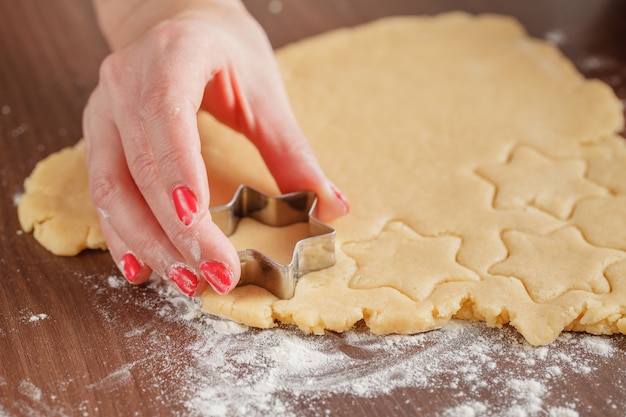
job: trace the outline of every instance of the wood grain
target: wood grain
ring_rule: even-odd
[[[184,347],[196,340],[197,334],[187,326],[155,314],[155,308],[147,309],[141,305],[161,306],[166,302],[151,288],[113,288],[107,280],[118,272],[106,252],[88,252],[74,258],[55,257],[39,246],[30,235],[20,233],[15,208],[25,178],[41,158],[81,138],[81,112],[97,81],[99,64],[109,51],[98,31],[90,2],[71,0],[22,0],[0,2],[0,181],[2,193],[0,205],[0,416],[154,416],[183,415],[179,398],[169,398],[181,382],[174,367],[189,360]],[[250,0],[245,3],[266,30],[275,47],[334,28],[350,26],[392,14],[430,14],[456,9],[513,14],[536,36],[555,36],[563,41],[561,48],[585,74],[608,81],[622,99],[626,98],[626,3],[619,1],[544,1],[412,0],[307,0],[275,2]],[[334,416],[405,416],[430,413],[460,403],[450,393],[407,388],[372,399],[336,394],[324,399],[324,407]],[[577,406],[584,415],[624,415],[624,410],[611,408],[602,397],[608,396],[626,401],[626,395],[613,383],[626,373],[626,364],[605,363],[593,373],[566,381],[545,400],[545,405],[558,404],[570,391],[577,394]],[[168,363],[145,372],[128,371],[115,384],[106,385],[126,364],[142,364],[148,351],[157,350],[152,340],[128,342],[128,333],[142,328],[168,337]],[[296,415],[315,415],[316,408],[303,401]],[[48,318],[34,322],[30,318],[43,312]],[[625,338],[616,336],[620,349],[626,350]],[[497,386],[487,397],[485,401],[497,399]],[[283,5],[279,13],[270,12],[277,5]]]

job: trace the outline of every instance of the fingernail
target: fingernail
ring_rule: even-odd
[[[345,197],[334,184],[330,184],[330,187],[337,199],[339,199],[342,203],[344,205],[345,213],[347,213],[350,211],[350,207],[349,203]]]
[[[169,268],[166,272],[170,280],[175,283],[178,288],[185,294],[189,296],[193,296],[198,288],[198,278],[194,272],[187,267],[181,265],[177,265]]]
[[[142,265],[133,254],[129,252],[123,255],[121,259],[121,264],[124,275],[127,280],[132,283],[136,280],[141,271]]]
[[[185,226],[189,226],[193,221],[196,215],[199,211],[199,206],[196,198],[193,192],[188,188],[184,186],[179,186],[173,190],[172,195],[173,200],[178,217]]]
[[[218,261],[206,261],[199,267],[208,283],[212,286],[215,291],[220,294],[225,294],[230,290],[233,280],[231,270],[222,263]]]

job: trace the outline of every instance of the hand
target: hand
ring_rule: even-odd
[[[196,116],[199,109],[206,109],[222,122],[245,135],[256,145],[282,192],[313,190],[319,195],[318,216],[323,220],[331,220],[348,212],[348,206],[341,194],[324,176],[290,108],[269,43],[262,30],[239,3],[230,1],[215,1],[181,10],[148,28],[139,36],[106,58],[101,67],[100,80],[84,111],[83,123],[91,196],[100,214],[100,222],[112,256],[128,280],[136,285],[147,281],[152,271],[169,278],[187,295],[199,294],[209,283],[218,293],[225,294],[239,281],[240,265],[237,253],[227,238],[212,221],[208,210],[210,195],[206,169],[201,156]]]

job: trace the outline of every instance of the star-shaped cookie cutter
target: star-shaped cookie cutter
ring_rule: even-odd
[[[265,255],[257,249],[249,248],[238,252],[241,264],[241,278],[237,286],[253,284],[264,288],[279,298],[288,299],[293,297],[298,279],[305,274],[332,266],[335,262],[334,242],[336,230],[313,217],[318,197],[312,192],[297,192],[275,196],[271,196],[241,184],[230,202],[225,205],[214,207],[210,209],[213,220],[228,237],[234,233],[240,220],[244,217],[250,217],[268,226],[280,227],[302,222],[309,222],[309,237],[296,242],[290,262],[285,265]]]

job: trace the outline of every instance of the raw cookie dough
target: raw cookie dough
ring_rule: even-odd
[[[294,248],[299,241],[310,237],[310,233],[309,224],[305,222],[300,222],[285,226],[279,227],[272,227],[264,224],[249,217],[244,217],[239,222],[236,230],[229,238],[234,247],[239,251],[251,248],[259,249],[265,255],[282,264],[290,264],[293,254]]]
[[[597,80],[585,80],[554,46],[528,37],[520,26],[511,18],[450,13],[436,17],[392,17],[351,29],[343,29],[297,43],[276,52],[294,109],[324,168],[351,201],[352,214],[335,222],[337,262],[334,267],[306,275],[299,282],[293,300],[279,300],[258,287],[241,287],[224,297],[207,290],[202,296],[205,310],[261,328],[289,322],[308,332],[345,331],[361,320],[375,333],[413,333],[444,326],[451,318],[482,320],[496,327],[510,322],[532,345],[551,343],[564,329],[597,333],[626,333],[626,144],[617,134],[623,127],[622,105],[608,86]],[[198,117],[215,205],[227,202],[241,182],[269,193],[278,191],[256,151],[245,139],[220,125],[206,114]],[[30,200],[28,191],[20,205],[20,219]],[[76,238],[59,232],[58,240]]]
[[[39,162],[24,184],[24,193],[19,200],[18,215],[21,227],[28,232],[34,231],[34,237],[45,247],[56,255],[69,256],[76,255],[85,249],[106,249],[106,242],[99,226],[97,214],[89,196],[84,151],[84,145],[82,140],[76,145],[51,155],[44,160]]]

